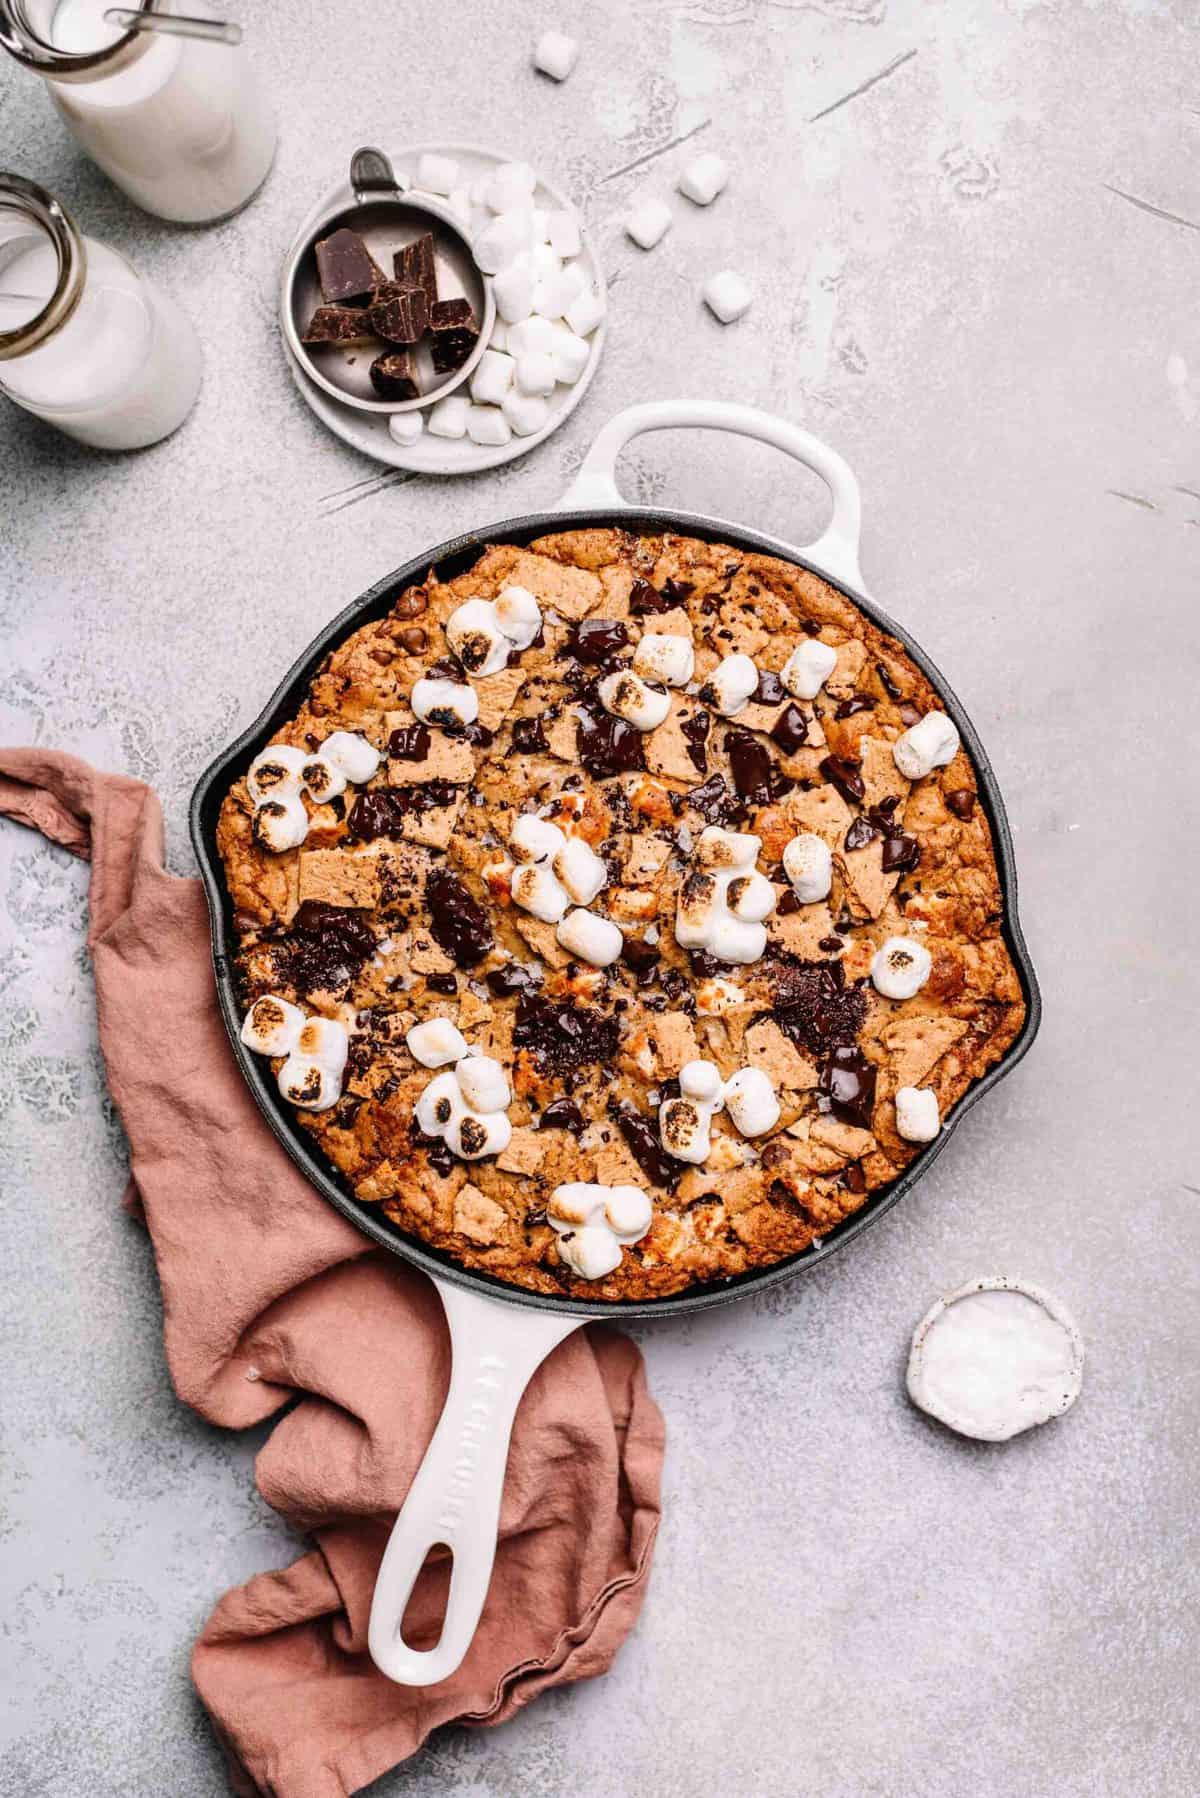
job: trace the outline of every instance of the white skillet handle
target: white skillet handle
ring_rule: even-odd
[[[627,507],[615,481],[615,466],[621,451],[633,437],[651,431],[678,428],[714,429],[756,439],[778,447],[820,476],[829,487],[833,502],[833,515],[823,536],[802,551],[804,558],[861,593],[864,589],[859,562],[861,527],[861,497],[856,477],[842,457],[816,437],[792,423],[753,408],[725,402],[669,400],[636,405],[617,415],[602,428],[573,481],[555,509],[588,510]]]
[[[367,1637],[372,1660],[387,1677],[403,1685],[424,1687],[438,1683],[458,1669],[470,1646],[487,1596],[496,1550],[499,1512],[513,1418],[529,1379],[551,1349],[588,1319],[501,1303],[447,1282],[435,1281],[449,1322],[452,1352],[451,1383],[441,1418],[394,1527],[377,1577]],[[442,1542],[454,1553],[450,1586],[441,1636],[434,1648],[413,1650],[401,1639],[401,1623],[415,1582],[430,1550]]]

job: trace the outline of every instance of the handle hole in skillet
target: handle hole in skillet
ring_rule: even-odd
[[[417,1651],[426,1651],[438,1646],[444,1625],[453,1565],[453,1550],[445,1543],[436,1543],[429,1550],[407,1601],[399,1629],[400,1638],[408,1648]]]
[[[623,451],[617,467],[617,484],[624,498],[632,504],[681,510],[719,517],[801,547],[817,540],[831,517],[831,498],[822,479],[781,451],[759,441],[722,431],[686,429],[652,432],[635,438]]]

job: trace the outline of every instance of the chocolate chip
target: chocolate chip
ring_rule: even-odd
[[[839,703],[835,711],[835,718],[840,720],[846,719],[864,711],[873,711],[876,706],[876,701],[868,695],[856,693]]]
[[[579,1107],[572,1100],[561,1098],[553,1101],[544,1109],[538,1121],[538,1129],[562,1128],[577,1137],[582,1134],[585,1127],[585,1120]]]
[[[491,926],[486,914],[461,881],[446,869],[439,868],[430,873],[426,881],[425,902],[430,918],[430,932],[437,944],[462,968],[473,966],[487,954],[493,943]]]
[[[875,825],[864,815],[859,815],[851,823],[844,840],[844,846],[847,851],[857,850],[866,847],[878,834]]]
[[[881,683],[889,697],[894,701],[900,700],[903,691],[896,683],[885,664],[878,662],[874,664]]]
[[[768,706],[782,704],[787,696],[781,680],[778,674],[763,669],[759,674],[758,685],[752,697],[753,702]]]
[[[823,1065],[819,1078],[819,1091],[829,1097],[833,1113],[842,1122],[869,1130],[872,1122],[877,1076],[877,1069],[857,1047],[843,1045],[834,1048]]]
[[[819,940],[818,947],[824,952],[830,954],[836,954],[843,948],[843,942],[840,936],[830,935]]]
[[[414,1117],[410,1127],[410,1137],[414,1144],[425,1151],[431,1169],[442,1178],[448,1177],[454,1166],[454,1159],[452,1151],[441,1137],[431,1137],[421,1130]]]
[[[409,626],[397,633],[396,640],[402,649],[407,653],[416,655],[424,653],[428,646],[428,635],[424,628],[417,626]]]
[[[699,979],[710,979],[720,975],[723,964],[714,956],[705,950],[692,950],[687,953],[693,974]]]
[[[820,772],[848,802],[861,802],[866,795],[860,764],[847,758],[830,755],[821,760],[819,764]]]
[[[643,735],[633,726],[606,713],[585,712],[578,725],[577,742],[579,755],[585,769],[596,778],[604,778],[625,772],[645,770]]]
[[[864,1194],[867,1188],[866,1176],[860,1164],[854,1163],[843,1171],[842,1182],[844,1188],[856,1194]]]
[[[796,914],[800,909],[801,903],[794,891],[789,887],[784,892],[777,902],[776,909],[777,915],[784,916]]]
[[[916,868],[920,860],[920,846],[916,837],[902,833],[887,836],[884,840],[882,854],[882,868],[885,873],[897,871],[909,871]]]
[[[431,733],[426,725],[418,722],[412,725],[400,727],[391,733],[388,743],[388,752],[393,758],[414,761],[424,761],[429,754],[432,742]]]
[[[638,1166],[652,1184],[672,1189],[686,1170],[684,1166],[670,1158],[661,1145],[655,1127],[630,1103],[625,1101],[618,1104],[611,1112]]]
[[[566,646],[566,652],[580,662],[589,666],[607,664],[629,641],[628,629],[622,621],[598,618],[584,620],[575,627]]]
[[[424,614],[428,606],[427,596],[421,588],[415,588],[402,593],[395,602],[392,609],[395,617],[403,619],[412,619]]]
[[[945,806],[958,818],[965,821],[972,817],[975,809],[976,795],[972,789],[962,788],[949,791],[943,795]]]
[[[706,774],[708,766],[706,744],[711,730],[712,720],[708,711],[699,710],[681,718],[679,727],[686,744],[689,758],[700,774]]]
[[[655,966],[661,958],[661,952],[658,946],[632,935],[625,935],[621,958],[635,971],[640,974]]]
[[[429,990],[445,996],[456,996],[458,989],[458,980],[456,975],[451,972],[435,973],[426,974],[426,985]]]
[[[771,738],[786,755],[794,754],[805,745],[809,727],[809,721],[802,709],[793,702],[787,705],[776,720],[770,732]]]
[[[635,617],[662,614],[672,609],[672,601],[646,581],[639,578],[634,581],[629,598],[629,607],[631,615]]]
[[[539,717],[515,719],[512,728],[512,746],[514,751],[524,754],[545,752],[549,747],[542,721]]]

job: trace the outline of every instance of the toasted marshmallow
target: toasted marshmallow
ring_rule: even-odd
[[[278,1091],[287,1102],[300,1109],[315,1111],[326,1111],[336,1104],[341,1095],[341,1074],[293,1052],[287,1058],[277,1077]]]
[[[708,826],[701,835],[694,852],[695,867],[683,882],[678,896],[675,929],[676,941],[684,948],[702,948],[724,962],[745,965],[760,959],[766,948],[767,932],[763,921],[775,907],[775,891],[770,882],[753,868],[762,840],[752,834],[730,832],[719,826]]]
[[[413,1057],[423,1066],[433,1069],[455,1062],[468,1053],[466,1040],[456,1026],[448,1019],[436,1017],[414,1025],[406,1034],[406,1044]]]
[[[647,632],[640,640],[634,653],[633,666],[637,674],[644,678],[659,681],[669,687],[678,688],[684,686],[692,679],[694,671],[694,649],[691,637],[663,632]]]
[[[735,871],[753,868],[761,848],[761,838],[754,834],[733,832],[715,824],[705,828],[696,844],[695,857],[700,866],[714,870]]]
[[[793,652],[784,666],[780,677],[785,688],[795,697],[809,699],[815,698],[833,670],[837,661],[837,650],[816,638],[805,638]]]
[[[565,842],[552,861],[553,872],[577,906],[588,906],[608,883],[608,866],[582,838],[572,837]]]
[[[723,1012],[737,1007],[745,1002],[745,991],[734,983],[721,977],[715,977],[701,982],[696,991],[697,1012],[702,1015],[719,1015]]]
[[[672,1158],[694,1165],[703,1165],[711,1151],[711,1121],[714,1109],[692,1098],[681,1096],[663,1102],[659,1108],[659,1133],[662,1146]]]
[[[753,1066],[747,1066],[736,1071],[724,1087],[725,1107],[735,1126],[744,1137],[756,1137],[773,1129],[781,1114],[774,1086],[765,1071]]]
[[[446,640],[469,676],[484,678],[502,671],[507,665],[511,644],[498,626],[493,602],[475,598],[466,601],[452,612],[445,624]]]
[[[907,1141],[924,1144],[934,1140],[939,1133],[941,1126],[937,1094],[930,1088],[901,1087],[895,1095],[896,1125],[899,1135]]]
[[[893,937],[888,939],[872,959],[870,972],[873,984],[880,994],[894,1000],[906,1000],[913,997],[928,980],[932,965],[931,957],[926,947],[914,937]]]
[[[612,715],[620,718],[642,732],[649,732],[665,721],[670,709],[669,694],[646,685],[639,675],[626,669],[619,669],[603,677],[597,685],[597,692],[603,706]]]
[[[348,1059],[349,1036],[346,1026],[339,1021],[316,1015],[305,1020],[298,1037],[295,1052],[298,1057],[320,1066],[333,1075],[340,1076]]]
[[[726,656],[709,675],[702,690],[702,696],[712,695],[712,703],[724,717],[733,717],[743,710],[758,687],[759,671],[750,656],[738,653]]]
[[[305,1021],[304,1011],[275,995],[265,995],[252,1006],[245,1017],[240,1034],[240,1041],[255,1052],[267,1056],[285,1055],[294,1049]]]
[[[301,798],[297,794],[278,799],[267,800],[258,806],[252,818],[252,833],[256,841],[274,853],[281,853],[298,846],[306,839],[308,828],[308,815]]]
[[[584,909],[578,908],[570,911],[556,926],[556,939],[562,947],[595,967],[604,968],[615,962],[621,954],[624,940],[620,928],[614,923]]]
[[[952,760],[960,745],[960,735],[954,723],[943,711],[932,711],[900,736],[893,745],[893,756],[898,769],[909,781],[925,777],[936,767],[944,766]]]
[[[535,917],[546,923],[557,923],[569,908],[570,897],[549,866],[542,861],[517,868],[511,878],[511,895],[514,902]]]
[[[361,734],[339,730],[332,733],[320,746],[319,755],[342,773],[347,780],[355,784],[364,784],[372,778],[379,768],[382,758],[378,750]]]
[[[826,898],[831,890],[832,876],[832,853],[826,842],[814,833],[802,832],[790,840],[784,850],[782,858],[784,870],[798,900],[803,904],[816,903]]]
[[[607,1186],[599,1183],[575,1182],[556,1186],[547,1205],[547,1220],[559,1236],[559,1256],[579,1277],[590,1280],[601,1279],[620,1266],[622,1245],[640,1241],[650,1229],[653,1217],[652,1203],[643,1189],[632,1185]]]
[[[554,857],[566,844],[566,837],[557,825],[533,813],[524,813],[516,819],[510,837],[510,851],[514,860],[520,863],[542,862]]]
[[[454,1068],[436,1075],[419,1096],[414,1112],[419,1127],[427,1136],[440,1137],[459,1159],[475,1160],[502,1152],[511,1139],[512,1127],[505,1110],[511,1096],[507,1078],[501,1065],[486,1056],[466,1056]]]
[[[464,726],[476,722],[480,704],[473,688],[447,679],[422,676],[416,683],[413,689],[410,702],[415,715],[423,722],[444,726]]]
[[[303,770],[303,784],[311,796],[319,803],[323,803],[345,792],[347,781],[345,775],[321,754],[317,754],[305,763]]]
[[[483,1113],[502,1112],[511,1102],[511,1090],[503,1067],[498,1061],[485,1055],[469,1055],[460,1059],[456,1071],[460,1091],[465,1102],[472,1110]]]
[[[535,596],[525,588],[515,584],[504,587],[494,603],[496,623],[507,639],[519,649],[529,648],[542,626],[542,614]]]
[[[310,756],[305,750],[286,745],[272,745],[258,754],[252,762],[247,774],[247,789],[256,807],[268,800],[281,800],[299,795],[303,785],[303,769]]]
[[[555,30],[547,30],[537,40],[533,57],[535,68],[560,82],[566,80],[575,65],[579,52],[579,45],[576,39]]]
[[[734,917],[742,921],[761,922],[774,910],[776,902],[775,891],[770,881],[756,870],[745,874],[735,874],[726,887],[726,903]]]

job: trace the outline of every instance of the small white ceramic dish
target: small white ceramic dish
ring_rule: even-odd
[[[1080,1331],[1062,1303],[1043,1289],[1019,1279],[987,1275],[974,1280],[937,1302],[916,1327],[907,1370],[907,1388],[913,1403],[957,1433],[985,1441],[1001,1442],[1065,1413],[1081,1391],[1084,1353]]]
[[[540,431],[497,446],[479,446],[469,438],[447,439],[430,435],[426,429],[413,444],[399,444],[389,434],[387,413],[362,411],[346,405],[310,379],[283,336],[284,349],[296,388],[309,407],[338,438],[375,460],[389,466],[431,475],[471,474],[494,468],[520,457],[546,440],[577,407],[594,375],[604,344],[608,322],[606,316],[591,335],[589,361],[574,386],[557,386],[549,399],[549,417]],[[460,164],[460,184],[468,186],[506,162],[519,160],[508,153],[473,145],[417,144],[388,153],[393,167],[414,185],[418,161],[425,154],[451,158]],[[354,207],[354,192],[346,181],[320,199],[300,224],[284,264],[291,262],[299,248],[309,242],[321,220]],[[540,209],[575,209],[569,197],[540,177],[533,201]],[[603,272],[587,235],[583,228],[580,260],[603,298],[607,295]],[[437,211],[446,201],[414,188],[413,196]]]

